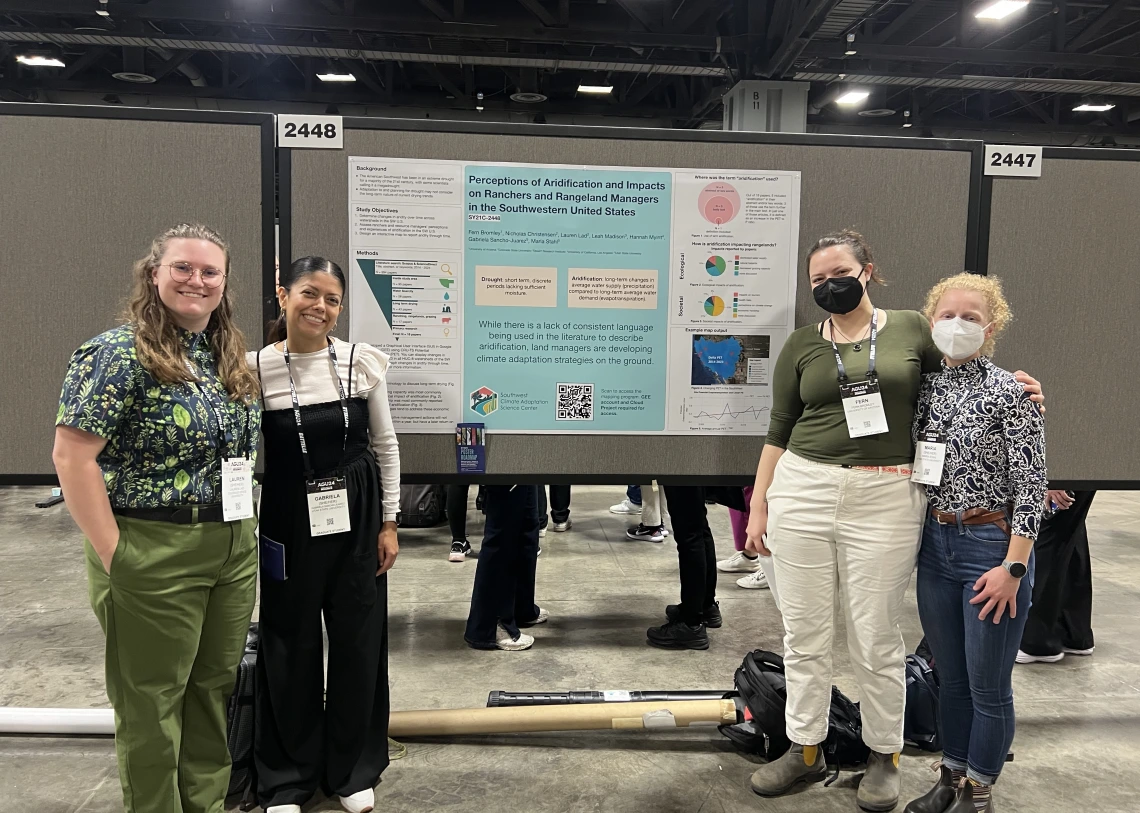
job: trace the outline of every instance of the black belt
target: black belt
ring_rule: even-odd
[[[114,514],[130,518],[186,525],[213,522],[223,522],[223,506],[219,504],[208,504],[197,506],[177,506],[161,508],[125,508],[113,507]]]

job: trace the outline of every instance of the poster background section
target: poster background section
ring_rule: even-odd
[[[464,378],[469,420],[481,420],[493,431],[616,432],[661,431],[665,429],[668,300],[672,182],[671,172],[538,166],[468,165],[465,170],[467,203]]]

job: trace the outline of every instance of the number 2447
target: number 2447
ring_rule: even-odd
[[[991,166],[1015,166],[1032,168],[1036,155],[1020,153],[1015,155],[1011,153],[992,152],[991,157]]]

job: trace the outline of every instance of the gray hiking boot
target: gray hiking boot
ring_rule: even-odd
[[[752,791],[761,796],[772,797],[783,795],[800,782],[811,783],[825,778],[827,769],[821,746],[816,748],[815,763],[810,765],[805,762],[804,746],[794,743],[786,754],[778,759],[763,766],[753,773],[751,780]]]
[[[892,810],[897,806],[900,793],[900,776],[898,768],[899,754],[884,754],[871,751],[867,764],[867,769],[858,787],[857,794],[857,804],[863,810],[878,813]]]

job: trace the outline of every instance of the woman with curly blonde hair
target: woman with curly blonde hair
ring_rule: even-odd
[[[994,810],[990,791],[999,776],[1015,732],[1011,676],[1031,600],[1034,561],[1032,555],[1047,488],[1044,419],[1013,375],[990,361],[997,337],[1013,317],[998,280],[964,273],[941,281],[929,292],[924,313],[930,323],[933,341],[943,356],[940,371],[924,377],[912,431],[929,505],[918,561],[917,592],[920,618],[939,670],[943,752],[939,781],[927,794],[907,805],[906,813],[971,813]]]
[[[61,393],[53,458],[69,511],[84,534],[91,603],[106,637],[106,685],[116,718],[116,746],[125,810],[133,813],[221,813],[231,771],[226,739],[226,703],[232,690],[254,604],[258,556],[252,498],[252,467],[260,425],[257,381],[245,363],[245,340],[234,322],[228,283],[231,266],[227,244],[217,233],[201,225],[181,224],[162,233],[134,268],[134,286],[123,324],[84,343],[72,357]]]

